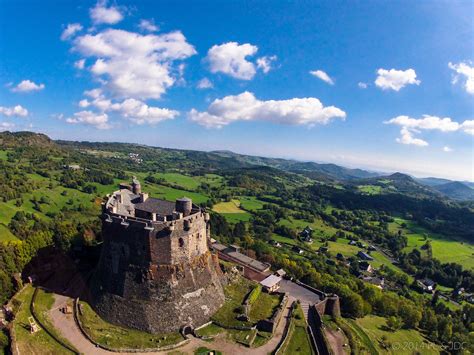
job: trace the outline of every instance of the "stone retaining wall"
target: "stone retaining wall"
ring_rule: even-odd
[[[151,352],[168,351],[182,346],[190,342],[188,338],[178,343],[165,346],[157,348],[133,349],[117,349],[108,347],[97,342],[92,338],[89,335],[85,330],[82,324],[78,315],[79,309],[78,311],[79,305],[79,297],[74,302],[73,313],[75,321],[81,332],[91,343],[100,348],[108,351],[122,353],[132,353]]]

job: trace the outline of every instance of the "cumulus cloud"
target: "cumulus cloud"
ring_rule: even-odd
[[[400,137],[396,139],[396,141],[402,144],[409,145],[424,146],[428,146],[428,143],[422,139],[416,138],[413,135],[414,132],[403,126],[400,132]]]
[[[474,120],[465,120],[461,125],[461,129],[466,133],[472,135],[474,135]]]
[[[264,56],[257,59],[256,62],[257,68],[261,69],[265,74],[269,72],[272,68],[272,62],[276,61],[277,60],[277,56],[273,55],[275,56]]]
[[[108,122],[108,115],[105,113],[100,113],[100,114],[90,111],[80,111],[73,114],[73,117],[66,118],[66,122],[72,124],[81,124],[90,125],[95,127],[99,129],[108,129],[112,127]]]
[[[447,152],[448,153],[453,151],[453,149],[448,146],[444,146],[443,148],[443,152]]]
[[[398,91],[407,85],[418,85],[422,82],[416,79],[417,76],[415,70],[411,69],[403,70],[389,69],[391,70],[382,69],[378,69],[377,73],[378,75],[375,81],[375,85],[380,88],[384,90],[391,90]]]
[[[424,130],[436,130],[442,132],[448,132],[463,131],[474,136],[474,120],[467,120],[462,123],[457,122],[448,117],[441,118],[436,116],[425,115],[421,118],[413,118],[403,115],[395,117],[383,123],[397,125],[402,127],[401,130],[401,137],[397,138],[397,142],[404,144],[411,144],[421,146],[425,146],[429,144],[425,141],[420,139],[414,138],[414,134],[419,133]]]
[[[316,98],[296,98],[285,100],[274,100],[262,101],[257,99],[253,93],[245,92],[234,96],[227,96],[221,99],[215,99],[204,113],[193,109],[188,114],[189,119],[208,128],[221,128],[224,126],[236,121],[251,121],[260,120],[284,124],[312,126],[318,124],[326,124],[337,118],[344,120],[346,116],[345,112],[335,106],[324,107],[322,103]]]
[[[71,23],[73,24],[68,24],[61,34],[60,39],[63,41],[67,40],[74,36],[75,34],[83,29],[83,26],[79,23]]]
[[[92,20],[95,25],[104,24],[115,24],[119,22],[123,19],[123,15],[118,8],[113,6],[107,7],[107,0],[99,0],[93,9],[92,7],[89,11],[90,16]]]
[[[466,92],[470,94],[474,95],[474,68],[471,62],[461,62],[457,64],[453,64],[450,61],[448,65],[450,69],[454,70],[456,74],[453,77],[452,83],[455,84],[460,81],[462,82]]]
[[[203,78],[198,82],[197,87],[199,89],[206,89],[213,88],[213,83],[207,78]]]
[[[366,89],[368,86],[368,84],[364,82],[359,82],[358,85],[358,87],[362,89]]]
[[[23,93],[43,90],[46,86],[43,84],[37,84],[29,80],[23,80],[17,85],[11,89],[12,92]]]
[[[436,116],[424,115],[423,114],[423,118],[418,119],[407,116],[402,115],[391,119],[385,123],[398,125],[412,129],[431,130],[438,130],[444,132],[451,132],[456,131],[460,128],[460,124],[452,120],[448,117],[442,118]]]
[[[112,96],[127,98],[146,99],[151,98],[159,99],[178,79],[173,76],[173,65],[175,61],[185,59],[197,53],[194,47],[186,41],[185,36],[179,31],[158,35],[151,34],[143,35],[137,33],[114,29],[109,29],[96,34],[89,34],[75,38],[73,49],[86,57],[96,58],[94,63],[90,68],[91,73],[104,81],[105,88],[109,90]]]
[[[20,105],[17,105],[13,107],[8,107],[0,106],[0,114],[1,114],[8,117],[24,117],[28,116],[28,110]]]
[[[258,47],[248,43],[240,44],[236,42],[227,42],[227,43],[212,46],[209,50],[206,59],[209,64],[210,70],[213,73],[223,73],[240,80],[250,80],[255,76],[257,69],[261,69],[263,73],[268,73],[271,69],[271,63],[276,60],[276,56],[266,56],[258,58],[255,63],[246,58],[256,55]]]
[[[174,118],[179,115],[178,111],[167,109],[165,108],[151,107],[144,103],[138,100],[132,99],[127,99],[120,103],[112,104],[111,109],[119,113],[126,118],[132,122],[140,125],[143,124],[149,124],[153,125],[165,120],[175,119]]]
[[[142,19],[139,24],[138,26],[140,30],[150,32],[154,32],[159,31],[159,27],[156,25],[155,24],[153,19],[150,20]]]
[[[327,73],[321,70],[313,70],[315,71],[310,71],[309,73],[314,76],[331,85],[334,85],[334,82]]]

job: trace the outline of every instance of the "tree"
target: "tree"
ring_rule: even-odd
[[[386,320],[387,326],[390,330],[395,331],[401,328],[402,322],[399,318],[394,316],[391,316]]]

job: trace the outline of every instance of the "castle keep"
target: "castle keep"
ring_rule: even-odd
[[[131,185],[121,184],[119,190],[110,195],[103,206],[102,221],[103,247],[98,267],[93,279],[92,289],[93,305],[100,316],[110,322],[154,333],[173,332],[184,326],[196,327],[208,321],[210,317],[224,303],[224,296],[220,278],[221,274],[217,258],[209,252],[208,243],[210,238],[209,215],[187,198],[181,198],[173,202],[149,197],[147,193],[142,192],[139,181],[134,178]]]

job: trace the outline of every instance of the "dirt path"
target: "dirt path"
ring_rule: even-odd
[[[266,355],[272,352],[278,344],[283,334],[286,323],[288,319],[292,299],[290,299],[283,313],[274,335],[267,343],[260,347],[252,349],[236,343],[232,343],[225,339],[225,335],[218,336],[213,342],[207,342],[193,337],[190,342],[182,347],[176,348],[176,351],[186,353],[192,353],[199,347],[206,347],[220,351],[224,354],[243,354]],[[68,297],[55,294],[55,302],[49,314],[54,326],[62,335],[66,339],[81,353],[89,355],[110,355],[115,353],[97,347],[88,340],[82,333],[75,322],[74,318],[72,314],[63,314],[59,309],[68,302],[71,303],[72,299]],[[163,352],[133,353],[134,355],[141,354],[168,354],[170,351]]]
[[[344,334],[342,330],[338,331],[325,326],[324,331],[327,339],[331,348],[335,355],[344,355],[349,353],[349,348],[343,346],[347,341]]]

